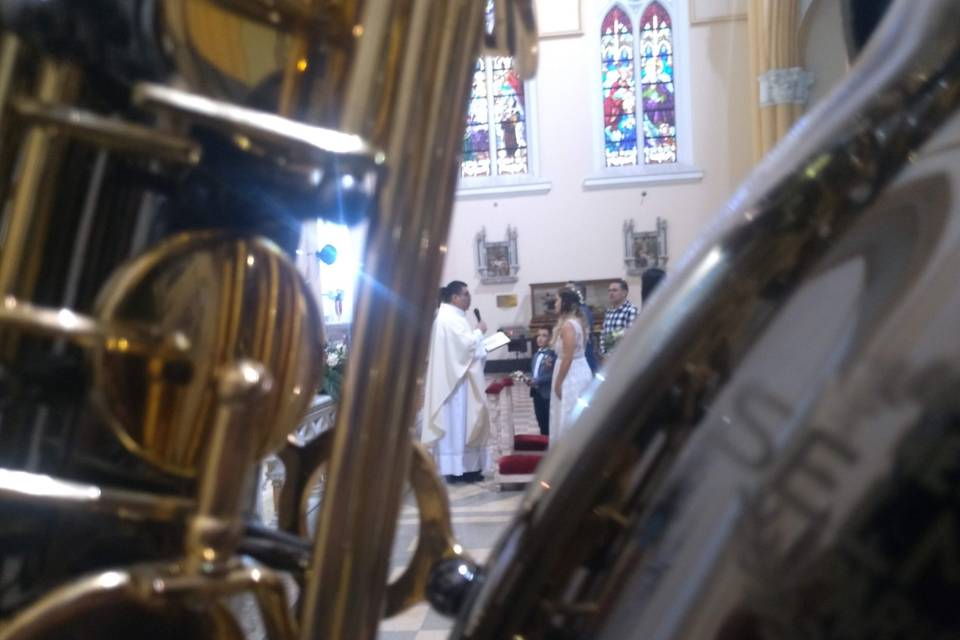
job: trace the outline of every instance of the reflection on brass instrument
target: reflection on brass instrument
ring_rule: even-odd
[[[577,428],[546,460],[483,572],[453,539],[445,493],[427,454],[409,440],[418,365],[424,359],[449,224],[470,79],[480,51],[513,56],[522,75],[534,73],[538,55],[533,0],[494,0],[491,29],[477,0],[0,0],[0,640],[116,637],[240,639],[245,635],[232,604],[235,595],[252,599],[267,638],[374,639],[380,619],[425,599],[456,620],[456,638],[951,638],[957,636],[960,405],[959,205],[960,5],[953,0],[897,1],[850,76],[737,193],[717,228],[667,281],[586,400]],[[322,377],[323,326],[311,294],[289,259],[304,221],[319,218],[369,225],[351,356],[334,430],[302,446],[288,438]],[[287,470],[276,531],[248,519],[259,460],[275,451]],[[422,528],[410,567],[388,585],[388,562],[405,482],[416,497]],[[308,523],[307,490],[321,469],[327,474],[320,516]]]
[[[0,202],[0,535],[0,638],[81,637],[240,637],[244,634],[227,599],[237,594],[252,596],[268,638],[374,638],[379,620],[423,600],[430,586],[439,607],[453,614],[470,582],[448,578],[478,571],[452,538],[445,492],[426,454],[408,441],[414,398],[378,380],[385,375],[413,380],[425,353],[430,311],[450,216],[470,76],[480,49],[515,57],[524,75],[533,74],[538,54],[532,0],[497,0],[493,26],[484,32],[484,4],[471,0],[104,0],[88,3],[8,0],[0,1]],[[290,260],[304,221],[317,218],[368,225],[367,285],[360,295],[353,360],[335,431],[301,448],[286,441],[313,397],[322,373],[323,328],[315,302]],[[289,480],[281,496],[279,532],[247,521],[259,459],[279,449]],[[406,572],[387,585],[388,556],[404,481],[414,488],[422,524],[417,550]],[[327,491],[314,542],[302,507],[312,476],[327,468]],[[289,571],[301,588],[295,603],[280,574]]]
[[[1,0],[0,10],[0,451],[0,638],[244,637],[232,596],[251,597],[267,638],[374,638],[379,620],[423,600],[428,592],[448,615],[457,611],[478,568],[453,540],[444,488],[425,453],[408,441],[414,400],[382,379],[413,379],[425,353],[431,306],[447,233],[470,78],[480,49],[514,57],[527,77],[537,66],[537,42],[532,0],[496,0],[494,24],[485,30],[483,2],[459,0]],[[314,299],[290,260],[304,222],[318,218],[368,225],[368,246],[351,365],[335,431],[300,448],[287,438],[314,397],[322,372],[323,326]],[[276,451],[288,469],[277,531],[248,520],[260,459]],[[422,529],[408,570],[387,585],[390,544],[405,481],[418,501]],[[307,489],[318,470],[326,469],[326,496],[314,536],[304,514]],[[282,573],[292,574],[300,593],[288,593]]]
[[[155,327],[189,341],[189,354],[203,354],[189,362],[189,378],[211,379],[216,369],[240,357],[251,358],[278,373],[268,394],[252,407],[247,419],[263,425],[257,437],[257,459],[281,446],[302,416],[318,383],[321,363],[310,354],[322,341],[319,314],[307,288],[290,263],[274,245],[260,238],[240,239],[204,232],[196,232],[172,237],[115,272],[97,303],[97,316],[110,323]],[[213,388],[153,377],[155,355],[131,354],[118,348],[98,351],[94,357],[95,389],[99,401],[121,441],[141,457],[172,473],[195,475],[200,454],[212,430],[217,407]]]

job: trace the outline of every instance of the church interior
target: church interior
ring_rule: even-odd
[[[960,517],[960,204],[960,5],[953,0],[230,0],[0,0],[0,640],[121,637],[235,640],[623,640],[919,639],[959,638]]]

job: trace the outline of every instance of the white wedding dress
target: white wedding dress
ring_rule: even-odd
[[[583,328],[579,322],[569,317],[565,322],[571,324],[574,330],[576,342],[570,367],[562,384],[562,399],[557,397],[552,386],[549,429],[551,444],[557,442],[572,425],[574,421],[574,411],[578,397],[591,382],[593,375],[586,361],[585,354],[585,340]],[[562,338],[558,338],[555,348],[558,358],[554,371],[559,372],[563,357]]]

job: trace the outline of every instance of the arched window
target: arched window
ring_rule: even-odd
[[[640,19],[640,46],[641,86],[643,121],[643,164],[675,163],[677,157],[673,40],[670,16],[659,2],[649,4]]]
[[[669,14],[659,2],[655,1],[648,4],[634,27],[627,10],[619,4],[613,6],[604,17],[601,26],[601,63],[603,103],[605,167],[614,167],[631,165],[672,163],[677,161],[676,125],[672,22]],[[636,66],[639,66],[640,102],[637,101]],[[641,123],[642,139],[637,126],[638,118]]]
[[[530,172],[528,148],[527,121],[524,84],[515,71],[512,58],[506,57],[486,57],[478,60],[474,76],[464,137],[461,178],[522,175]]]
[[[510,57],[481,57],[476,64],[464,133],[460,183],[458,190],[458,197],[487,197],[504,193],[543,193],[549,190],[550,183],[537,178],[536,136],[531,124],[530,112],[535,108],[534,82],[521,80]],[[494,27],[494,2],[487,0],[486,29],[489,34]]]
[[[605,163],[607,167],[637,164],[637,138],[635,61],[635,46],[632,23],[624,10],[616,5],[608,12],[603,21],[601,33],[601,50],[605,152]]]
[[[683,49],[686,38],[686,3],[682,0],[613,0],[601,7],[594,32],[600,55],[598,81],[594,97],[597,139],[596,173],[584,181],[585,188],[602,188],[638,182],[697,181],[703,174],[693,166],[690,130],[690,112]]]

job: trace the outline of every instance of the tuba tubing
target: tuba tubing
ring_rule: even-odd
[[[515,518],[496,545],[488,561],[485,579],[460,615],[452,638],[467,640],[544,637],[564,629],[581,637],[597,637],[624,581],[642,559],[642,539],[669,521],[672,498],[660,492],[664,479],[707,412],[764,329],[817,268],[823,255],[838,245],[930,137],[956,112],[960,101],[960,5],[950,0],[937,0],[920,11],[909,0],[896,3],[847,80],[809,114],[734,195],[709,232],[688,253],[618,348],[607,369],[581,399],[585,405],[575,430],[542,462]],[[652,630],[633,628],[630,637],[647,637]]]
[[[93,404],[74,396],[48,435],[38,428],[48,409],[28,394],[2,426],[17,439],[2,464],[52,479],[54,488],[113,492],[97,500],[37,499],[39,528],[71,512],[100,515],[90,541],[127,552],[123,557],[66,543],[72,532],[51,531],[49,543],[69,562],[60,562],[44,545],[8,550],[18,568],[19,599],[0,600],[6,630],[22,638],[44,634],[54,617],[81,635],[121,635],[129,618],[103,628],[98,621],[124,606],[126,595],[99,593],[97,576],[132,575],[152,589],[137,604],[160,609],[172,628],[186,622],[217,628],[223,611],[210,600],[224,594],[253,593],[270,634],[282,638],[374,638],[380,618],[424,599],[437,561],[451,571],[474,566],[452,539],[445,496],[425,454],[408,441],[416,399],[401,381],[414,380],[424,358],[449,226],[471,78],[483,41],[484,3],[473,0],[280,0],[98,0],[88,3],[0,0],[4,56],[0,62],[0,97],[4,98],[0,193],[11,202],[1,226],[0,291],[11,304],[0,317],[1,374],[20,374],[37,351],[59,363],[66,347],[84,373],[93,368]],[[322,512],[309,558],[306,541],[249,527],[238,506],[256,469],[252,459],[272,451],[317,384],[322,327],[309,292],[280,249],[292,254],[303,220],[318,217],[369,223],[364,280],[360,287],[351,358],[331,446]],[[517,69],[528,77],[537,66],[536,26],[532,0],[497,0],[498,19],[492,24],[496,51],[517,57]],[[405,479],[409,477],[420,501],[423,529],[414,561],[402,577],[387,586],[388,562]],[[271,385],[241,402],[224,393],[216,373],[234,364]],[[292,569],[303,586],[296,614],[287,609],[276,569]],[[170,342],[183,349],[181,376],[159,375]],[[76,245],[46,260],[62,226],[81,229]],[[114,526],[125,501],[139,505],[121,527]],[[65,463],[43,454],[47,440],[57,444]],[[55,322],[62,316],[82,323],[70,333]],[[115,351],[99,346],[122,328]],[[31,500],[13,490],[1,504]],[[247,566],[243,553],[259,557],[265,565]],[[454,608],[462,593],[439,595]],[[143,548],[127,548],[130,537],[144,538]],[[136,516],[166,521],[135,526]]]
[[[301,639],[323,637],[374,638],[383,608],[390,551],[405,478],[410,464],[409,427],[415,412],[415,399],[402,382],[415,380],[426,353],[435,299],[435,283],[439,280],[457,178],[457,159],[470,84],[469,72],[481,47],[483,4],[468,0],[373,0],[349,5],[361,12],[364,29],[346,85],[344,129],[361,135],[385,150],[389,170],[368,235],[353,334],[353,349],[338,410],[325,499],[323,503],[304,602]],[[381,65],[396,84],[371,82],[372,64]]]

